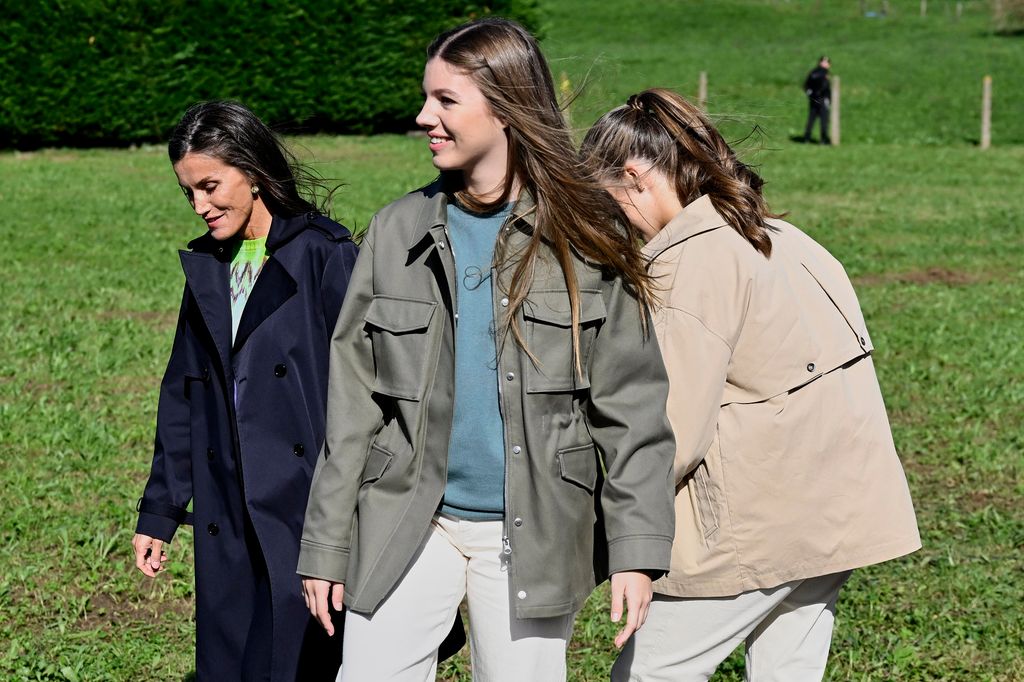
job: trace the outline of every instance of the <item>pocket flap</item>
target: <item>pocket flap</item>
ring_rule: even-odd
[[[554,290],[531,291],[523,306],[523,314],[525,318],[567,328],[571,326],[571,312],[569,295],[567,289]],[[580,304],[580,323],[594,322],[606,318],[606,310],[603,299],[599,291],[589,290],[581,290],[579,294]]]
[[[190,366],[183,371],[184,378],[187,380],[197,380],[205,382],[209,380],[209,370],[205,367],[198,368],[194,366]]]
[[[397,334],[421,330],[427,327],[437,306],[437,302],[413,299],[405,299],[386,296],[374,296],[370,303],[364,317],[365,321],[372,326]]]
[[[375,481],[382,477],[393,459],[393,455],[384,450],[378,446],[372,445],[361,476],[361,484]]]
[[[578,485],[593,494],[597,480],[597,456],[593,443],[561,450],[557,454],[561,478],[566,481]]]

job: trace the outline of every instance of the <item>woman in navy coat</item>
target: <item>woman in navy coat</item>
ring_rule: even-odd
[[[308,179],[269,128],[244,106],[231,102],[209,102],[190,107],[172,134],[168,151],[183,193],[210,230],[179,253],[186,282],[169,364],[161,384],[152,470],[138,509],[137,533],[133,540],[137,567],[151,578],[164,568],[166,546],[181,523],[194,525],[196,577],[196,679],[229,682],[237,680],[333,680],[340,660],[341,637],[328,638],[309,616],[295,571],[304,512],[313,468],[324,437],[329,344],[357,251],[347,231],[299,194],[297,180]]]

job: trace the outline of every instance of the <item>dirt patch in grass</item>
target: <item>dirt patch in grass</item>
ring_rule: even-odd
[[[177,310],[151,311],[142,311],[120,310],[104,310],[100,311],[96,314],[96,318],[103,321],[126,319],[150,325],[155,329],[162,330],[171,328],[175,323],[177,319]]]
[[[22,394],[35,398],[40,396],[53,394],[65,390],[68,386],[67,382],[60,381],[56,382],[46,382],[29,380],[22,386]]]
[[[970,272],[941,267],[932,267],[925,269],[899,272],[866,274],[853,279],[856,286],[876,286],[897,283],[923,285],[939,284],[947,286],[965,286],[988,281],[988,277],[979,273]]]
[[[145,594],[139,594],[136,600],[120,599],[102,592],[89,594],[89,606],[84,616],[75,623],[75,629],[82,631],[107,630],[116,630],[127,627],[131,627],[132,623],[146,622],[151,623],[173,616],[177,619],[188,621],[194,618],[194,609],[192,600],[187,598],[165,598],[154,600],[148,599]]]

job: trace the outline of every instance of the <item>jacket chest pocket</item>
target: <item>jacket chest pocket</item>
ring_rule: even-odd
[[[383,296],[374,296],[364,317],[367,331],[371,337],[376,377],[373,388],[374,392],[401,399],[417,401],[422,399],[426,384],[429,351],[427,342],[429,324],[437,306],[436,302]]]
[[[589,388],[588,361],[597,330],[606,316],[606,311],[600,291],[584,290],[579,291],[580,307],[580,319],[579,346],[582,375],[577,374],[573,355],[572,324],[569,296],[566,290],[532,291],[523,306],[526,340],[530,351],[536,360],[527,359],[526,390],[531,393],[543,393],[566,392]]]

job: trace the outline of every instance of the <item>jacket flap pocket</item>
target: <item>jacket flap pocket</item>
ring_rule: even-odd
[[[364,317],[365,321],[370,325],[395,334],[401,334],[426,329],[437,305],[435,302],[415,299],[404,299],[386,296],[374,296],[370,303]]]
[[[567,328],[571,326],[571,312],[569,295],[567,289],[554,290],[531,291],[523,306],[523,314],[525,318]],[[583,324],[604,319],[607,315],[603,299],[599,291],[591,290],[581,290],[579,294],[580,304],[580,323]]]
[[[185,380],[197,380],[205,382],[209,379],[209,372],[208,368],[204,367],[189,366],[184,369],[183,373]]]
[[[593,494],[597,479],[597,456],[593,443],[561,450],[557,454],[561,479],[577,485]]]
[[[372,445],[361,476],[361,484],[375,481],[382,477],[393,459],[393,455],[376,445]]]

